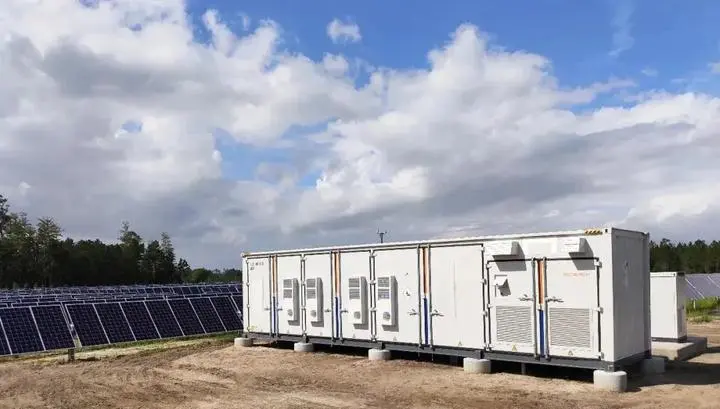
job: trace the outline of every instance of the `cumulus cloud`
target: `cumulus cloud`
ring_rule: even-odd
[[[353,43],[361,41],[361,37],[360,29],[357,24],[349,22],[343,22],[335,17],[326,27],[327,34],[334,43],[339,43],[346,42]]]
[[[374,241],[377,227],[389,230],[388,239],[577,228],[612,223],[687,239],[718,230],[720,168],[712,165],[720,152],[720,99],[705,94],[657,92],[622,106],[597,107],[596,96],[632,87],[632,81],[610,78],[605,82],[572,89],[553,76],[551,62],[541,55],[495,47],[474,25],[460,25],[442,46],[427,51],[428,68],[377,67],[368,73],[370,79],[360,86],[350,77],[346,56],[327,54],[318,61],[284,48],[282,28],[270,20],[241,35],[230,29],[216,11],[206,12],[202,21],[212,38],[198,39],[181,0],[107,0],[87,7],[74,0],[32,3],[10,0],[0,4],[0,190],[32,216],[54,215],[70,236],[115,238],[121,220],[127,219],[143,235],[156,237],[165,229],[175,238],[178,251],[197,264],[235,266],[242,250]],[[284,160],[261,161],[250,175],[231,177],[224,171],[239,164],[222,149],[229,146],[236,150],[271,151]]]

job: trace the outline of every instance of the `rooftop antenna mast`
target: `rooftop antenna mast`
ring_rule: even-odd
[[[385,235],[389,232],[385,231],[380,231],[379,228],[376,234],[379,236],[380,240],[380,243],[384,243],[384,239]]]

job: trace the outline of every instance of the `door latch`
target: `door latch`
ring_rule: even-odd
[[[523,296],[519,297],[518,298],[519,301],[531,301],[534,299],[531,297],[527,296],[527,294],[523,294]]]

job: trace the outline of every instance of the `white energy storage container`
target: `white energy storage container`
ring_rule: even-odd
[[[687,284],[683,272],[652,272],[651,277],[651,335],[653,341],[683,342],[687,339],[686,306],[685,288]]]
[[[649,236],[644,233],[608,227],[576,231],[376,244],[245,253],[245,330],[248,337],[444,354],[531,363],[540,363],[611,370],[649,357],[651,348],[649,249]]]

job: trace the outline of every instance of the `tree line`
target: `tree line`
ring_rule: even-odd
[[[222,271],[203,268],[192,269],[184,258],[177,259],[170,235],[163,232],[159,239],[146,241],[137,233],[131,229],[128,222],[123,222],[118,237],[118,243],[109,244],[98,240],[75,240],[63,236],[63,229],[52,217],[43,217],[32,223],[25,212],[12,212],[6,198],[0,194],[0,287],[8,288],[45,286],[149,284],[162,284],[188,282],[231,281],[240,279],[240,271],[233,269]]]
[[[650,254],[651,262],[651,271],[683,271],[687,273],[720,273],[720,241],[714,240],[709,243],[703,240],[697,240],[693,242],[682,242],[674,243],[667,239],[663,239],[659,242],[651,242]]]

